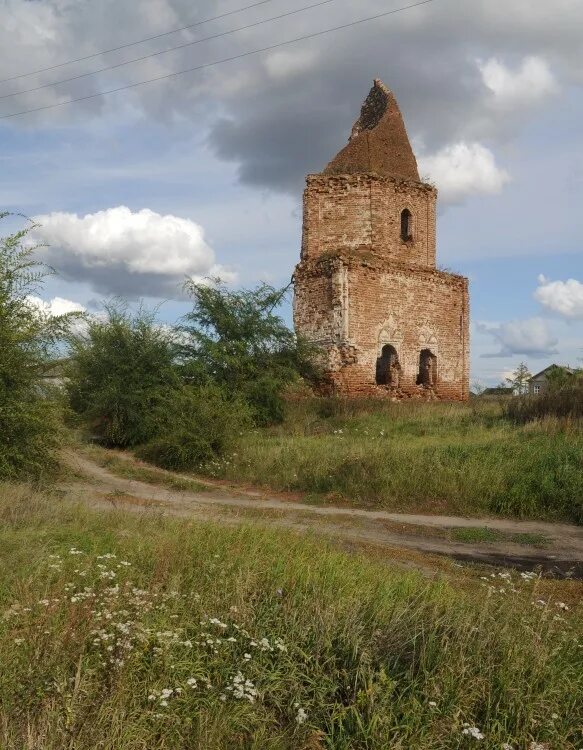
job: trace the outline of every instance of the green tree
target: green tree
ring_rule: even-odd
[[[549,390],[557,391],[575,384],[577,380],[581,378],[581,369],[574,369],[558,366],[553,366],[547,374],[547,383]]]
[[[37,294],[48,271],[35,258],[35,251],[39,248],[30,243],[29,235],[36,225],[29,223],[24,229],[0,239],[0,478],[36,477],[55,467],[57,450],[61,438],[59,398],[47,385],[43,377],[54,363],[57,343],[62,339],[74,315],[51,316],[35,305],[31,298]],[[0,219],[5,219],[9,214],[0,212]]]
[[[141,309],[132,314],[125,303],[118,301],[107,304],[104,317],[95,316],[89,319],[85,330],[72,337],[68,389],[71,406],[82,418],[92,433],[110,446],[125,447],[147,442],[158,433],[159,426],[157,418],[158,410],[168,397],[168,391],[181,387],[181,380],[176,367],[176,347],[172,331],[156,323],[155,314]]]
[[[511,386],[517,395],[524,395],[528,393],[529,387],[529,381],[532,376],[525,362],[521,362],[509,378],[505,379]]]
[[[276,312],[288,290],[261,284],[252,290],[231,291],[218,280],[213,280],[209,285],[188,281],[185,287],[193,302],[193,308],[184,318],[178,334],[182,337],[182,357],[187,378],[192,381],[216,383],[235,396],[243,397],[251,405],[257,422],[261,424],[280,421],[283,417],[283,403],[281,394],[286,385],[301,378],[315,379],[319,376],[314,363],[314,349],[290,330]]]

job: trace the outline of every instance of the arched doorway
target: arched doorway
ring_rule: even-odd
[[[434,387],[437,381],[437,358],[430,349],[424,349],[420,351],[419,362],[419,369],[416,384],[426,388],[430,388]]]
[[[398,354],[394,346],[390,344],[386,344],[382,347],[381,356],[377,358],[376,365],[376,385],[386,385],[392,387],[398,387],[401,370]]]

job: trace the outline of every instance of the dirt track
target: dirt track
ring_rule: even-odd
[[[575,526],[540,522],[403,514],[339,507],[307,505],[244,490],[229,490],[218,486],[207,491],[189,492],[168,489],[162,486],[119,477],[78,452],[66,456],[67,463],[77,474],[88,478],[89,482],[74,485],[84,491],[79,495],[93,506],[113,507],[142,512],[152,512],[204,519],[219,519],[226,523],[255,522],[322,534],[348,542],[392,549],[401,548],[436,555],[445,555],[455,559],[531,570],[538,566],[546,571],[583,578],[583,529]],[[543,549],[507,541],[484,544],[456,542],[444,537],[443,530],[465,528],[486,528],[510,534],[520,533],[543,534],[549,542]]]

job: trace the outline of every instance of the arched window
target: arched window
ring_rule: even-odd
[[[401,239],[404,241],[408,241],[412,240],[413,236],[412,215],[409,209],[405,208],[401,213]]]
[[[424,349],[420,351],[419,362],[419,368],[416,383],[426,388],[432,388],[435,386],[437,379],[437,358],[430,349]]]
[[[382,347],[381,356],[377,358],[376,365],[376,384],[398,387],[401,368],[399,361],[398,354],[394,346],[387,344]]]

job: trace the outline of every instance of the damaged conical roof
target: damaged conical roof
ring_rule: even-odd
[[[381,81],[377,79],[363,105],[360,116],[353,127],[349,142],[326,167],[322,174],[376,173],[383,176],[398,177],[419,181],[419,177],[416,160],[409,141],[402,116],[394,95]]]

